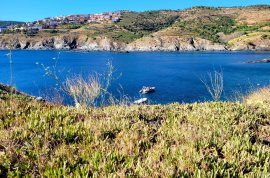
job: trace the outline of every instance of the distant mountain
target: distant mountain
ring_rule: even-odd
[[[7,26],[12,25],[21,24],[25,22],[11,21],[1,21],[0,19],[0,26],[2,27],[3,26]]]

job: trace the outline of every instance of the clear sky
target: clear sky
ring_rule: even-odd
[[[126,10],[141,11],[148,10],[171,9],[182,9],[194,6],[204,5],[205,6],[242,6],[258,4],[270,4],[270,0],[202,0],[138,0],[1,0],[0,20],[10,20],[27,21],[31,21],[41,19],[47,17],[51,17],[60,15],[81,14],[87,14],[103,12],[121,10]]]

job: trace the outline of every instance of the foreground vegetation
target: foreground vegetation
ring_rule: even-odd
[[[11,93],[11,88],[0,86],[0,177],[121,177],[230,177],[265,177],[270,176],[270,119],[269,100],[257,103],[247,104],[224,102],[216,102],[184,104],[129,106],[114,106],[92,109],[79,109],[37,101],[20,93]],[[253,95],[251,99],[255,101],[261,97]]]

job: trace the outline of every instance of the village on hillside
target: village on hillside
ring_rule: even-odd
[[[41,20],[33,21],[35,22],[30,22],[19,24],[1,27],[0,28],[0,33],[6,32],[10,32],[31,31],[39,31],[43,29],[56,29],[58,26],[67,24],[80,25],[88,24],[93,23],[99,23],[110,22],[115,23],[119,21],[124,11],[119,11],[115,12],[108,12],[96,14],[75,15],[61,16],[54,17],[50,18],[46,18]]]

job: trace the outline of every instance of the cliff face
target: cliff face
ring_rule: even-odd
[[[190,37],[183,37],[167,36],[164,36],[160,37],[148,37],[141,39],[138,40],[132,43],[127,45],[126,50],[131,51],[183,51],[219,51],[226,50],[225,46],[211,42],[208,40],[203,39],[195,37],[196,38]]]
[[[30,49],[34,50],[55,49],[61,49],[72,50],[76,49],[80,50],[99,51],[206,51],[204,50],[217,51],[226,50],[225,46],[211,42],[211,41],[195,37],[174,37],[170,36],[156,37],[146,37],[135,41],[129,44],[122,42],[117,42],[103,36],[93,39],[88,37],[84,35],[79,36],[73,35],[67,35],[63,36],[51,37],[35,39],[37,38],[15,37],[17,38],[11,37],[0,40],[0,49],[8,49],[10,42],[9,42],[11,38],[14,38],[12,44],[13,49]]]
[[[241,38],[230,41],[228,46],[222,44],[214,43],[208,40],[197,37],[178,37],[172,36],[150,37],[145,37],[128,44],[123,42],[118,42],[103,36],[99,37],[95,39],[87,38],[87,36],[81,35],[83,36],[66,35],[64,36],[51,37],[35,39],[37,38],[15,37],[17,38],[12,37],[3,39],[0,40],[0,49],[9,49],[10,45],[10,39],[14,38],[11,44],[13,49],[43,50],[49,49],[70,50],[102,51],[224,51],[228,50],[237,51],[270,51],[270,38],[266,37],[264,38],[257,36],[250,40]]]

